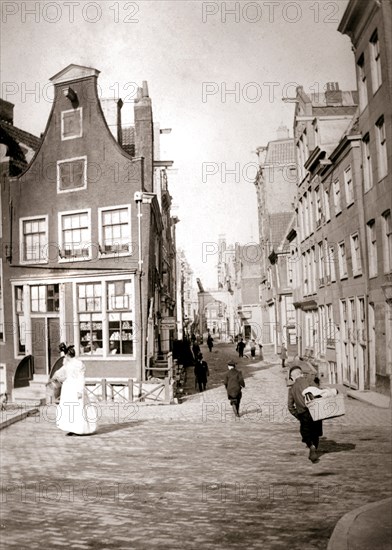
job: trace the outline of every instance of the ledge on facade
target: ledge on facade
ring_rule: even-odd
[[[304,311],[312,310],[317,309],[318,305],[317,301],[312,299],[308,299],[310,300],[303,300],[299,302],[294,302],[293,304],[295,308],[298,308]]]
[[[391,398],[387,395],[382,394],[374,391],[364,390],[363,391],[357,390],[351,390],[351,389],[347,391],[347,396],[378,407],[383,408],[391,408]]]

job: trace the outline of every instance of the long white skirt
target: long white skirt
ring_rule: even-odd
[[[60,402],[57,408],[56,421],[56,425],[61,430],[79,435],[85,435],[95,433],[97,426],[97,412],[94,406],[91,406],[85,388],[81,388],[79,383],[71,379],[66,379],[62,385]],[[78,398],[78,393],[82,394],[82,398]]]

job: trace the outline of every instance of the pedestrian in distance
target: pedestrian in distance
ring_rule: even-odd
[[[242,389],[246,386],[243,377],[242,372],[236,369],[236,365],[234,361],[228,361],[228,370],[224,378],[224,384],[226,388],[227,392],[228,398],[233,409],[234,414],[236,417],[240,417],[239,411],[240,403],[242,395]]]
[[[60,401],[56,414],[56,424],[58,428],[70,435],[86,435],[94,433],[97,427],[95,407],[91,407],[85,387],[85,364],[75,357],[75,349],[74,345],[67,346],[65,343],[61,343],[59,349],[64,355],[63,367],[56,371],[52,378],[62,383]]]
[[[236,347],[236,351],[238,351],[239,357],[243,357],[243,353],[246,346],[247,345],[243,342],[243,338],[241,338],[239,342],[238,342]]]
[[[196,360],[197,362],[198,354],[201,352],[200,347],[197,341],[195,341],[192,346],[192,350],[195,362]]]
[[[288,410],[300,423],[300,433],[303,441],[309,449],[309,459],[314,463],[318,461],[317,449],[319,444],[319,438],[323,435],[322,426],[322,420],[314,421],[308,409],[305,404],[305,399],[303,392],[309,385],[309,381],[303,375],[301,367],[297,366],[290,367],[289,377],[294,383],[289,387],[288,394]]]
[[[288,358],[287,349],[284,343],[282,343],[281,348],[281,352],[282,368],[285,368],[285,362],[287,359]]]
[[[202,353],[199,353],[197,359],[194,370],[195,378],[195,388],[197,385],[200,392],[205,391],[209,374],[208,365],[206,361],[203,361],[203,357]]]
[[[251,355],[252,360],[254,360],[256,352],[256,344],[254,339],[253,338],[250,345],[250,349]]]
[[[207,345],[210,352],[212,351],[213,345],[213,341],[214,341],[210,333],[209,332],[207,339]]]

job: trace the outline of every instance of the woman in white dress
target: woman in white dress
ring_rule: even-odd
[[[97,427],[95,407],[90,406],[89,401],[85,387],[85,365],[79,359],[75,358],[75,350],[73,345],[67,346],[63,342],[59,347],[60,351],[65,354],[63,366],[53,375],[53,379],[62,382],[60,401],[57,409],[56,422],[57,427],[64,431],[69,435],[85,435],[94,433]]]

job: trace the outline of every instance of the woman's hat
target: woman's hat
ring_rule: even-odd
[[[235,367],[236,365],[237,364],[233,361],[229,361],[227,364],[227,366],[230,366]]]

